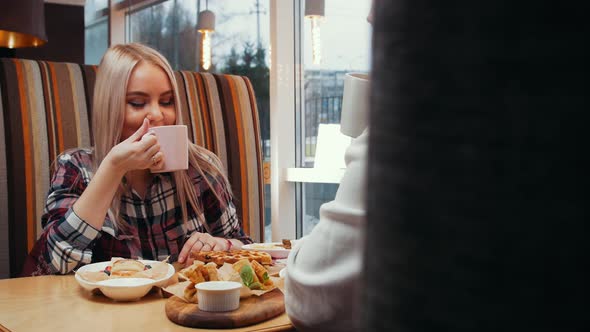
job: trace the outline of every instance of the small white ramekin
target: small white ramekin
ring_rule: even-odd
[[[240,304],[240,288],[242,287],[241,283],[230,281],[211,281],[207,282],[203,282],[196,285],[198,302],[199,309],[203,311],[215,312],[232,311],[238,309]]]

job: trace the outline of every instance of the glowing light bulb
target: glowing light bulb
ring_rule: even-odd
[[[204,30],[202,32],[201,30],[202,36],[202,48],[201,61],[202,67],[204,70],[208,70],[211,66],[211,39],[212,31]]]
[[[310,16],[311,22],[311,36],[312,46],[313,64],[318,65],[321,63],[321,37],[320,28],[321,16]]]
[[[272,67],[272,46],[273,45],[269,44],[268,49],[269,68],[270,70]]]

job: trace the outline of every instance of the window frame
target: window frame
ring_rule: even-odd
[[[295,95],[297,78],[301,76],[296,67],[297,60],[295,42],[294,38],[296,29],[296,10],[300,8],[300,1],[274,1],[270,2],[271,67],[270,72],[270,134],[271,156],[271,221],[272,241],[278,241],[283,238],[294,239],[297,234],[297,216],[301,214],[301,198],[295,184],[286,180],[286,170],[296,166],[296,120],[297,108]]]

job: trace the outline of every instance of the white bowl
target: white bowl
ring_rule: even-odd
[[[109,279],[97,282],[98,287],[105,296],[118,301],[128,301],[137,300],[146,295],[154,285],[154,280],[146,278],[117,278],[113,279]]]
[[[203,282],[196,285],[199,310],[203,311],[218,312],[237,310],[239,307],[241,283],[230,281],[210,281],[208,282]]]
[[[85,289],[91,291],[98,289],[106,296],[114,300],[121,301],[132,301],[137,300],[146,295],[152,287],[156,286],[161,287],[174,275],[175,271],[173,266],[168,263],[168,271],[165,277],[159,279],[137,278],[117,278],[109,279],[97,282],[90,282],[80,277],[79,273],[86,271],[102,271],[112,263],[109,261],[85,265],[81,267],[76,271],[75,278],[78,283]],[[139,260],[145,264],[153,264],[158,261],[149,260]]]

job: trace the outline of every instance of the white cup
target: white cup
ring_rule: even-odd
[[[368,114],[370,83],[368,75],[360,73],[348,73],[345,75],[344,84],[341,117],[341,124],[340,129],[343,134],[354,138],[358,137],[368,125]]]
[[[165,126],[151,127],[150,130],[154,132],[158,140],[160,146],[160,150],[163,154],[164,168],[151,173],[169,172],[188,169],[188,133],[186,125],[171,125],[169,126]]]

